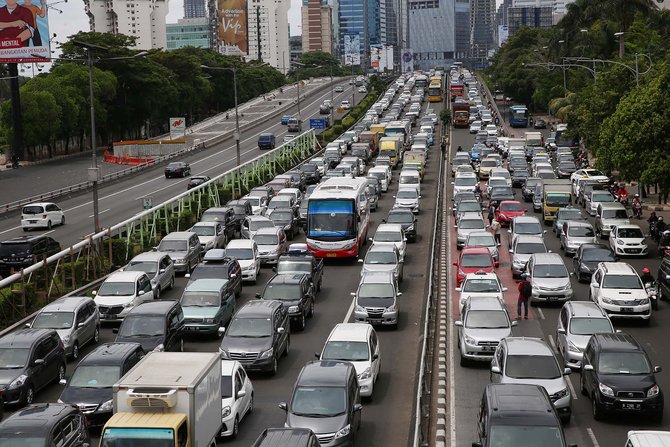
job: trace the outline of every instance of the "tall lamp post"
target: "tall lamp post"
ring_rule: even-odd
[[[296,61],[291,63],[296,66],[295,70],[296,74],[297,103],[298,113],[298,118],[301,119],[300,93],[300,86],[299,69],[300,67],[305,68],[321,68],[321,65],[305,64]],[[332,93],[331,96],[332,98]]]
[[[240,140],[241,136],[239,126],[238,102],[237,83],[237,79],[236,75],[237,71],[237,67],[212,67],[205,65],[201,65],[201,68],[211,70],[221,70],[232,71],[233,75],[234,93],[235,119],[235,130],[234,137],[236,145],[236,164],[238,167],[241,163],[240,156]]]

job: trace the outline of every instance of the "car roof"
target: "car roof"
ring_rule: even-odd
[[[623,262],[603,262],[602,265],[605,271],[605,274],[620,275],[628,275],[637,274],[634,268],[630,264]]]
[[[495,280],[499,282],[500,282],[499,278],[495,272],[476,272],[474,273],[467,273],[465,276],[465,281],[478,279],[481,280],[487,279],[485,280]]]
[[[551,349],[543,339],[531,337],[506,337],[504,340],[506,344],[508,355],[532,355],[553,356],[553,353]]]
[[[398,232],[402,231],[402,226],[399,224],[393,224],[383,223],[378,225],[376,232],[383,231],[393,231]]]
[[[167,300],[156,300],[142,303],[136,306],[129,311],[126,318],[131,315],[137,315],[135,314],[146,315],[163,315],[167,313],[170,309],[177,305],[178,305],[179,301]]]
[[[618,333],[597,333],[592,335],[592,339],[600,346],[602,350],[611,351],[633,351],[644,352],[642,348],[635,338],[629,334],[623,333]]]
[[[379,284],[381,283],[386,284],[390,284],[394,283],[393,276],[393,272],[366,272],[361,276],[360,284],[366,283],[371,285],[372,283]]]
[[[559,424],[554,412],[552,404],[543,388],[539,385],[519,384],[488,384],[485,390],[491,410],[491,419],[500,418],[505,420],[500,422],[509,425],[554,426]]]
[[[482,214],[479,212],[468,211],[462,213],[460,219],[459,217],[459,222],[462,220],[476,220],[474,219],[482,220],[483,218]]]
[[[112,273],[106,278],[104,282],[134,282],[139,278],[146,275],[146,273],[138,271],[117,271]]]
[[[24,328],[8,334],[0,338],[0,346],[4,347],[19,348],[29,348],[37,341],[45,336],[55,334],[57,333],[51,329],[40,329]]]
[[[38,404],[33,404],[18,410],[5,420],[0,427],[0,432],[17,434],[43,435],[48,434],[54,425],[60,421],[65,416],[79,411],[74,405],[57,403],[40,403]]]
[[[193,226],[193,227],[204,226],[209,227],[216,226],[222,224],[218,221],[199,221],[201,222],[196,222]]]
[[[619,229],[640,229],[642,228],[638,225],[634,224],[620,224],[615,226]]]
[[[21,244],[29,242],[33,242],[38,241],[42,239],[53,239],[49,237],[44,235],[20,235],[22,236],[17,236],[7,240],[0,242],[2,244]]]
[[[250,215],[245,218],[251,222],[252,221],[266,221],[270,222],[272,221],[268,218],[264,216],[256,215]]]
[[[57,311],[65,312],[74,311],[84,304],[94,301],[90,297],[70,296],[66,296],[58,299],[44,306],[40,311],[41,312],[48,311],[52,312]]]
[[[565,307],[569,309],[570,317],[582,317],[603,318],[607,318],[605,311],[601,308],[595,302],[589,301],[569,301],[565,303]]]
[[[295,273],[297,274],[277,274],[268,281],[267,285],[281,284],[285,284],[294,285],[299,284],[309,275],[305,274],[301,274]]]
[[[520,243],[540,243],[544,244],[544,240],[541,236],[533,235],[526,235],[523,234],[516,236],[514,240],[515,240],[517,244]]]
[[[85,365],[89,364],[102,365],[117,365],[125,359],[129,355],[136,351],[139,347],[141,351],[141,344],[128,342],[121,343],[107,343],[99,345],[82,359],[78,365]]]
[[[367,341],[368,335],[373,329],[369,323],[338,323],[332,330],[329,335],[327,341],[335,340],[342,341]]]
[[[130,262],[135,262],[144,261],[142,262],[150,261],[154,261],[158,262],[162,257],[169,256],[167,253],[158,251],[149,251],[147,252],[143,252],[139,254],[132,258]]]
[[[255,244],[254,240],[248,239],[231,239],[226,246],[226,249],[233,248],[252,248]]]
[[[539,220],[537,217],[533,216],[518,216],[513,218],[514,222],[517,223],[538,223],[539,225]]]
[[[469,310],[498,310],[502,311],[506,309],[503,306],[498,297],[492,296],[484,296],[482,297],[468,297],[466,300],[466,305]]]
[[[266,234],[273,235],[275,235],[279,233],[281,229],[277,227],[264,227],[257,230],[254,236]]]
[[[536,253],[531,255],[535,261],[535,265],[540,264],[548,264],[565,265],[564,261],[559,253]]]
[[[296,386],[337,386],[346,387],[348,383],[348,379],[351,374],[355,374],[354,366],[350,362],[331,360],[318,360],[309,363],[304,366],[298,376]]]
[[[199,292],[218,291],[226,285],[229,281],[228,279],[216,278],[199,278],[201,279],[196,279],[188,283],[184,291],[195,292]]]
[[[187,231],[176,231],[168,233],[164,238],[163,236],[162,240],[169,240],[174,239],[181,240],[190,238],[191,236],[195,234],[195,233]]]
[[[367,253],[372,252],[394,252],[394,254],[397,250],[396,246],[391,244],[375,244],[373,243],[371,247],[368,249]]]
[[[461,257],[468,254],[486,254],[490,255],[490,251],[487,247],[475,246],[465,246],[461,251]]]
[[[40,206],[53,205],[56,203],[52,202],[34,202],[32,203],[31,203],[24,205],[24,207],[29,206]]]
[[[240,308],[236,313],[234,318],[253,318],[258,317],[265,318],[270,316],[275,310],[277,308],[283,305],[280,301],[274,300],[269,300],[255,299],[249,301]]]
[[[569,220],[564,222],[570,227],[587,227],[592,228],[592,226],[589,222],[583,221]]]
[[[640,430],[632,430],[628,432],[628,437],[634,447],[667,447],[670,443],[670,431]]]

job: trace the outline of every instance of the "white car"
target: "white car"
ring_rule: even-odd
[[[65,225],[65,216],[63,211],[59,206],[54,203],[48,202],[40,202],[26,205],[22,208],[21,225],[24,231],[35,228],[44,228],[51,230],[53,225]]]
[[[343,100],[341,103],[340,107],[343,109],[347,110],[351,108],[350,102],[347,100]]]
[[[235,258],[240,264],[242,279],[244,281],[249,281],[256,283],[259,272],[260,274],[261,264],[258,255],[258,250],[257,245],[253,240],[247,239],[234,239],[229,241],[226,247],[226,255]]]
[[[497,136],[498,134],[498,129],[496,125],[494,124],[490,124],[486,126],[484,130],[488,133],[489,136]]]
[[[362,86],[358,88],[358,93],[363,93],[363,94],[367,93],[367,91],[366,87]]]
[[[639,226],[631,224],[632,225],[621,225],[613,227],[610,232],[609,239],[610,249],[618,256],[645,256],[648,252],[648,246],[643,232]]]
[[[590,286],[590,298],[606,311],[611,318],[632,319],[640,319],[648,324],[651,314],[650,300],[639,276],[633,267],[623,262],[601,262],[592,276]]]
[[[344,91],[344,90],[343,86],[339,85],[335,87],[334,91],[338,93],[340,93]]]
[[[379,339],[373,326],[367,323],[339,323],[332,330],[326,341],[323,349],[319,356],[320,360],[343,360],[348,361],[354,365],[358,378],[360,393],[361,397],[371,397],[381,368],[381,352]]]
[[[472,134],[477,134],[481,129],[482,131],[482,125],[481,121],[477,120],[475,122],[474,120],[470,126],[469,131]]]
[[[602,184],[606,184],[610,181],[609,177],[600,171],[595,169],[580,169],[571,174],[570,180],[573,184],[577,182],[578,179],[583,178],[588,178]]]
[[[226,242],[226,238],[224,228],[218,221],[209,221],[207,222],[199,222],[189,229],[188,231],[196,234],[197,235],[201,245],[203,253],[213,248],[223,248]]]
[[[220,437],[226,437],[235,438],[239,430],[239,424],[245,416],[253,411],[254,388],[243,367],[237,360],[221,360],[222,374],[222,425],[220,433]]]
[[[502,284],[496,273],[491,273],[480,272],[476,273],[468,273],[460,286],[454,290],[460,293],[459,302],[459,309],[463,306],[468,298],[476,299],[482,297],[495,297],[499,299],[502,304],[504,301],[504,292],[508,291]]]
[[[137,271],[120,271],[110,274],[97,291],[93,291],[94,299],[100,314],[100,320],[103,322],[119,322],[136,306],[140,304],[154,299],[153,287],[149,277],[145,272]]]
[[[395,245],[400,255],[402,261],[404,261],[406,250],[406,238],[401,225],[397,224],[380,224],[377,228],[374,237],[368,239],[375,244],[384,245]]]

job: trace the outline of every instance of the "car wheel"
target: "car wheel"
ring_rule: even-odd
[[[252,414],[253,413],[254,405],[254,395],[252,392],[249,405],[247,412],[248,414]]]
[[[594,420],[598,421],[602,420],[604,416],[604,412],[602,408],[598,402],[596,397],[595,394],[592,397],[592,412]]]
[[[311,319],[314,315],[314,301],[312,300],[311,302],[309,311],[308,315]]]
[[[663,415],[663,410],[661,410],[659,411],[653,415],[652,420],[653,422],[657,424],[661,424],[662,423]]]
[[[585,387],[584,379],[583,374],[580,374],[580,391],[582,395],[587,396],[588,396],[588,393]]]
[[[79,347],[78,342],[75,342],[73,345],[71,358],[76,361],[79,357]]]
[[[58,368],[58,376],[56,380],[56,383],[60,382],[61,380],[65,379],[66,375],[66,369],[65,364],[63,364],[61,363]]]
[[[278,368],[278,361],[276,355],[274,358],[273,356],[272,368],[271,366],[270,374],[274,376],[275,375],[277,374]]]
[[[662,300],[664,301],[666,299],[664,295],[663,294],[662,290],[663,290],[661,286],[660,285],[656,288],[658,288],[658,295],[657,297],[659,301]]]
[[[233,430],[230,437],[233,439],[237,438],[238,433],[239,429],[239,421],[237,416],[236,416],[234,421]]]
[[[47,229],[50,230],[52,229],[52,224],[50,220],[47,223]]]
[[[29,230],[29,228],[24,227],[23,230],[24,232],[28,232]]]
[[[565,415],[564,415],[560,418],[562,425],[569,425],[571,419],[571,415],[569,414]]]
[[[27,386],[25,400],[26,405],[31,405],[34,401],[34,390],[31,384]]]
[[[60,225],[65,225],[65,216],[62,216],[61,219]]]
[[[182,339],[184,338],[180,339],[179,352],[184,352],[184,339]]]
[[[290,349],[290,338],[288,338],[287,342],[283,355],[284,357],[288,356]]]
[[[172,290],[174,288],[175,282],[175,276],[173,275],[170,280],[169,287]]]
[[[298,328],[300,331],[304,331],[306,326],[306,319],[304,311],[301,315],[299,322]]]
[[[160,298],[160,294],[161,288],[160,290],[160,285],[158,285],[154,292],[154,298],[155,300],[159,300]]]
[[[100,330],[99,326],[97,327],[96,327],[93,338],[94,343],[98,344],[100,336]]]

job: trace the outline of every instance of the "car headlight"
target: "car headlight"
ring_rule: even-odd
[[[230,358],[229,353],[227,350],[219,348],[219,352],[222,359],[227,360],[231,359]]]
[[[271,348],[266,351],[262,352],[259,357],[261,359],[269,358],[272,357],[273,353],[273,348]]]
[[[64,344],[68,344],[71,338],[71,335],[69,334],[65,336],[64,336],[62,340]]]
[[[213,324],[217,321],[213,318],[204,318],[203,321],[204,323],[209,324]]]
[[[476,340],[468,335],[466,334],[464,334],[464,340],[467,344],[471,345],[475,345],[476,344]]]
[[[226,406],[222,408],[222,418],[224,418],[228,417],[231,413],[231,408],[230,406]]]
[[[568,342],[568,350],[571,352],[580,353],[581,351],[581,349],[579,348],[573,343],[569,341]]]
[[[392,305],[386,308],[386,312],[397,312],[397,305],[395,304]]]
[[[619,245],[624,245],[624,241],[622,240],[618,240],[615,242]]]
[[[614,397],[614,393],[612,389],[608,386],[601,383],[599,383],[599,389],[602,394],[606,396]]]
[[[568,389],[566,388],[554,394],[555,398],[558,399],[565,397],[569,394]]]
[[[299,312],[299,306],[295,305],[291,306],[289,306],[288,311],[290,313],[294,313]]]
[[[160,344],[153,349],[153,352],[162,352],[166,349],[165,348],[164,344]]]
[[[181,259],[175,259],[174,263],[177,264],[181,264],[185,263],[185,259],[183,258],[179,258]]]
[[[639,302],[640,304],[638,305],[648,305],[650,302],[649,298],[642,298],[644,299],[640,299]]]
[[[410,225],[407,229],[406,231],[413,231],[414,229],[414,225]]]
[[[348,424],[337,432],[335,435],[335,439],[336,439],[347,436],[350,434],[351,427],[350,424]]]
[[[355,311],[358,312],[366,312],[366,309],[363,307],[359,305],[356,305],[355,307]]]
[[[583,264],[581,265],[580,266],[580,271],[586,272],[589,273],[591,272],[588,266],[587,266]]]
[[[108,400],[103,403],[98,407],[97,411],[112,411],[113,409],[113,402],[112,400]]]
[[[614,304],[614,301],[612,299],[605,297],[601,297],[601,301],[602,299],[603,303],[610,304]]]
[[[20,376],[15,379],[15,380],[11,382],[8,388],[11,389],[16,389],[24,385],[28,377],[27,375],[20,375]]]
[[[660,392],[660,389],[658,385],[655,385],[649,389],[647,393],[647,397],[653,397],[657,396]]]
[[[369,367],[364,370],[358,377],[360,380],[369,379],[371,376],[371,368]]]
[[[124,304],[123,305],[124,308],[130,308],[134,306],[134,302],[133,301],[129,301],[131,302],[128,302]]]

